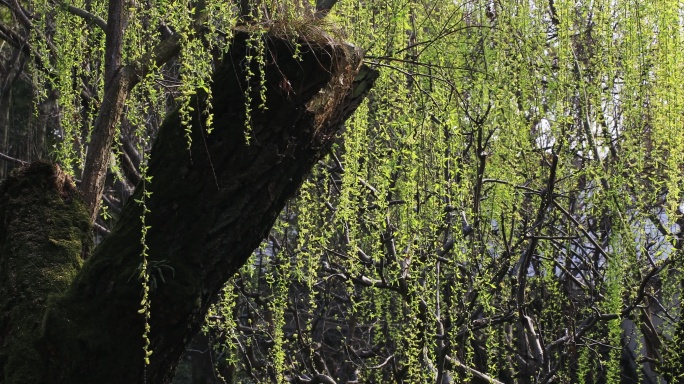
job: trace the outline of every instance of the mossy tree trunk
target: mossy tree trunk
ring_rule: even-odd
[[[114,231],[90,254],[88,215],[68,179],[53,165],[37,163],[13,175],[0,191],[0,380],[9,383],[170,383],[183,350],[199,330],[207,310],[228,278],[233,275],[267,234],[283,205],[296,191],[312,167],[329,148],[340,125],[355,110],[377,74],[361,64],[360,54],[348,46],[300,42],[307,45],[302,60],[293,60],[291,43],[274,37],[269,39],[266,72],[267,110],[253,112],[249,144],[245,143],[245,81],[243,73],[246,35],[239,34],[214,76],[214,130],[209,135],[204,128],[206,115],[193,116],[190,148],[177,112],[167,117],[152,148],[148,172],[153,180],[146,185],[148,213],[146,217],[149,272],[157,281],[151,292],[151,362],[146,367],[143,362],[143,316],[139,314],[142,286],[137,276],[141,260],[141,205],[135,202],[144,195],[141,184],[125,208]],[[193,101],[196,111],[204,111],[204,97],[200,93]]]

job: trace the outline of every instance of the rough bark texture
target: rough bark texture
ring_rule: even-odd
[[[44,360],[36,349],[42,329],[42,316],[53,294],[66,291],[81,266],[82,255],[90,246],[90,222],[84,205],[77,196],[75,187],[68,177],[55,166],[45,163],[35,163],[30,166],[14,172],[0,185],[0,380],[9,383],[23,383],[38,382],[45,370]]]
[[[0,355],[1,378],[7,383],[170,383],[183,350],[200,328],[207,310],[224,283],[239,268],[267,234],[282,207],[295,192],[313,165],[330,146],[339,127],[358,105],[376,77],[376,72],[362,65],[359,53],[349,46],[302,42],[303,60],[292,59],[293,48],[289,42],[274,37],[269,39],[266,73],[267,110],[254,112],[250,144],[245,143],[244,74],[245,34],[239,33],[214,78],[214,131],[209,135],[204,128],[205,115],[193,117],[191,150],[178,116],[174,113],[165,120],[154,145],[149,166],[152,183],[147,185],[149,213],[145,222],[150,228],[145,242],[149,247],[150,273],[156,276],[157,285],[151,292],[151,365],[143,365],[143,317],[138,313],[142,291],[137,271],[141,261],[141,206],[133,201],[142,197],[141,185],[124,209],[116,228],[97,248],[81,269],[73,258],[79,256],[83,247],[69,239],[70,258],[48,270],[72,267],[70,284],[60,283],[44,292],[21,316],[32,321],[30,330],[21,342],[29,358],[22,358],[22,351],[5,353],[5,345],[13,342],[6,335],[20,335],[20,325],[11,318],[0,318],[0,333],[3,351]],[[5,254],[6,243],[17,234],[6,224],[19,213],[0,211],[2,289],[23,290],[22,279],[33,279],[28,256],[20,253]],[[60,222],[59,226],[80,229],[70,235],[82,240],[82,223],[90,219],[79,203],[78,225]],[[24,277],[8,282],[6,276],[16,274],[4,266],[11,261]],[[15,306],[23,293],[15,293],[16,300],[8,305],[2,294],[3,316]],[[194,101],[196,111],[204,111],[201,93]],[[31,253],[52,257],[52,252],[41,249]],[[37,204],[29,216],[48,208]],[[54,198],[43,204],[54,205]]]

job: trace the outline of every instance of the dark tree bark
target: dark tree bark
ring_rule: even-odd
[[[245,81],[243,73],[246,35],[240,32],[213,78],[214,131],[209,135],[204,128],[205,115],[193,116],[190,150],[177,112],[169,116],[162,126],[151,153],[149,173],[146,225],[150,226],[145,242],[149,249],[150,273],[158,278],[151,292],[151,364],[143,365],[143,316],[139,314],[142,286],[137,277],[141,259],[141,205],[135,202],[144,195],[141,184],[125,207],[115,229],[81,266],[81,258],[89,250],[89,214],[68,180],[51,165],[37,163],[17,173],[0,188],[0,376],[6,383],[170,383],[183,350],[200,328],[208,308],[228,278],[239,269],[268,232],[287,199],[293,195],[315,163],[326,153],[343,121],[354,111],[375,79],[376,72],[362,65],[360,54],[349,45],[300,41],[306,48],[301,62],[292,58],[292,43],[270,36],[266,72],[267,110],[253,112],[250,143],[245,143]],[[204,96],[200,92],[193,101],[196,111],[204,111]]]

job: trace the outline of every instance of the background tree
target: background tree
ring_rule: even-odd
[[[682,380],[681,260],[682,196],[682,46],[681,5],[669,1],[644,4],[631,2],[503,1],[424,2],[407,0],[338,4],[331,15],[366,52],[366,60],[382,70],[369,99],[346,125],[345,133],[327,162],[319,163],[294,202],[289,203],[267,241],[224,290],[224,300],[210,313],[208,331],[218,345],[214,355],[225,372],[237,371],[242,382],[522,382],[678,382]]]

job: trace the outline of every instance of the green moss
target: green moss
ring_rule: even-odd
[[[81,266],[84,253],[90,251],[91,243],[89,223],[87,213],[71,181],[53,164],[39,162],[15,171],[0,187],[0,264],[0,309],[4,315],[0,322],[1,328],[8,331],[3,335],[0,356],[2,375],[5,383],[31,383],[40,381],[44,358],[37,346],[42,330],[41,324],[49,297],[66,291]]]

